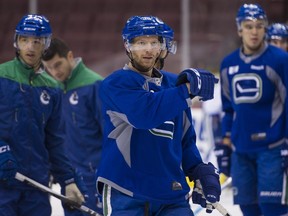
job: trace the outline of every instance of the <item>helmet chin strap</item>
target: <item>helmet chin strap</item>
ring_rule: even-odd
[[[159,70],[162,70],[164,66],[164,62],[169,53],[167,51],[165,55],[163,58],[158,57],[159,61]],[[161,56],[161,53],[160,54]]]

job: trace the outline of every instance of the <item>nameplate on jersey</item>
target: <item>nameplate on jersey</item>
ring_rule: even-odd
[[[260,70],[258,71],[264,70],[264,65],[251,65],[251,69],[254,70]]]
[[[253,103],[257,102],[261,98],[263,90],[262,89],[262,81],[260,76],[254,73],[247,73],[243,74],[239,74],[234,76],[232,80],[232,83],[233,97],[236,104],[245,103]]]

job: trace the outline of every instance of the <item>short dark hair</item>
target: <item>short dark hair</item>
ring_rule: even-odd
[[[70,49],[67,44],[60,39],[58,38],[52,38],[49,48],[42,54],[42,59],[45,61],[52,59],[57,53],[60,57],[67,57],[67,55],[70,50]]]

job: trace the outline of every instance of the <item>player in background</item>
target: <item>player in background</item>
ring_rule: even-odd
[[[63,84],[62,105],[62,110],[65,132],[65,148],[67,146],[68,156],[76,170],[80,173],[88,190],[87,197],[85,201],[86,206],[102,214],[102,204],[97,196],[95,184],[96,183],[95,174],[98,167],[101,156],[102,148],[102,120],[100,108],[100,101],[98,91],[99,85],[102,79],[100,75],[86,67],[81,58],[74,58],[73,53],[66,43],[57,38],[53,38],[49,47],[42,56],[42,61],[46,71],[55,79]],[[77,210],[73,211],[65,208],[65,215],[83,215],[85,214]]]
[[[205,196],[210,203],[219,201],[221,191],[218,175],[215,168],[211,163],[207,164],[203,163],[195,142],[195,133],[193,128],[190,109],[191,97],[200,96],[204,101],[213,98],[215,78],[211,73],[192,69],[184,70],[178,77],[174,74],[155,69],[155,64],[165,48],[165,32],[170,29],[163,21],[153,16],[132,16],[127,22],[122,32],[125,49],[130,61],[121,69],[114,72],[103,81],[100,86],[100,96],[103,104],[104,132],[103,152],[101,162],[97,174],[97,189],[103,197],[103,205],[104,215],[194,215],[190,207],[187,197],[190,189],[186,181],[186,175],[202,184]],[[203,200],[195,191],[195,197],[199,198],[198,203]],[[199,80],[203,85],[197,85]],[[206,199],[203,203],[206,207]],[[110,163],[112,157],[114,162]]]
[[[287,53],[280,49],[268,44],[265,40],[266,29],[268,21],[265,13],[261,6],[256,4],[244,4],[239,8],[236,19],[238,34],[242,41],[242,46],[224,58],[221,64],[221,95],[224,114],[222,121],[223,140],[218,149],[222,149],[225,154],[222,156],[225,162],[230,155],[227,149],[233,150],[231,157],[231,170],[232,182],[234,190],[234,203],[239,204],[244,216],[274,216],[287,215],[287,168],[288,164],[287,145],[287,91],[288,57]]]
[[[52,33],[49,22],[44,16],[40,15],[29,14],[22,17],[16,27],[14,41],[14,46],[16,49],[16,58],[0,65],[0,83],[1,89],[0,94],[1,100],[0,111],[1,115],[0,130],[0,215],[7,216],[51,216],[51,208],[48,194],[15,179],[14,177],[17,171],[23,174],[48,187],[50,171],[62,187],[67,197],[81,204],[85,200],[75,183],[80,183],[67,157],[64,149],[63,132],[59,126],[61,117],[61,95],[57,83],[41,69],[41,55],[49,46]]]
[[[267,36],[267,40],[270,44],[278,47],[284,50],[284,51],[288,51],[288,28],[285,24],[279,23],[274,23],[269,26],[268,25]]]
[[[269,26],[268,25],[267,36],[267,40],[270,44],[278,47],[286,51],[288,51],[288,29],[286,25],[281,23],[274,23]]]
[[[163,49],[157,61],[154,66],[156,69],[161,70],[163,69],[165,64],[165,60],[170,53],[172,54],[176,54],[177,48],[177,43],[174,39],[174,31],[171,27],[167,25],[166,28],[167,28],[164,33],[163,36],[163,37],[165,41],[165,45],[166,45],[165,49]]]

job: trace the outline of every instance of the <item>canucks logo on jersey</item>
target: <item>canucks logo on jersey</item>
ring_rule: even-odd
[[[79,104],[78,103],[79,98],[77,92],[76,91],[72,93],[69,99],[70,104],[75,105]]]
[[[236,104],[245,103],[254,103],[260,100],[260,99],[262,95],[262,81],[260,76],[254,73],[246,73],[244,74],[234,75],[232,82],[233,94],[234,100]]]
[[[48,105],[50,100],[50,96],[44,89],[41,93],[40,98],[41,103],[45,105]]]

